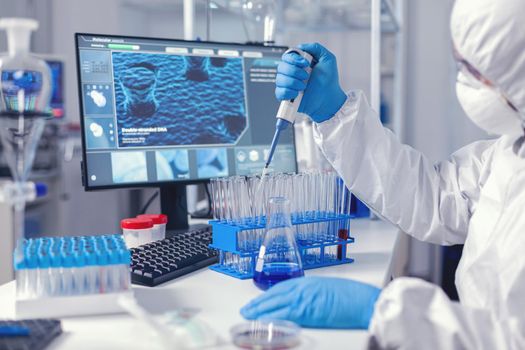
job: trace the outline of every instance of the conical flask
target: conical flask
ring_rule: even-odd
[[[300,254],[295,238],[291,222],[290,202],[286,198],[280,197],[274,197],[269,200],[267,211],[267,221],[266,232],[257,259],[253,278],[255,285],[261,289],[265,290],[282,281],[297,277],[304,277],[304,272]]]
[[[45,125],[45,120],[51,116],[49,112],[49,102],[51,94],[51,74],[48,66],[44,61],[31,55],[29,50],[31,31],[38,29],[38,22],[31,19],[19,18],[1,18],[0,23],[0,29],[6,30],[8,42],[8,55],[0,58],[0,138],[3,148],[3,154],[9,166],[17,191],[9,200],[13,203],[14,215],[14,233],[17,246],[15,260],[15,265],[23,259],[23,253],[20,248],[24,238],[24,225],[25,195],[23,189],[33,163],[37,145]]]

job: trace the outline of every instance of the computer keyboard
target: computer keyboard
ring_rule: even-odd
[[[177,234],[171,237],[134,248],[130,250],[132,254],[131,269],[132,283],[149,286],[155,286],[173,279],[218,262],[218,252],[207,247],[212,242],[211,226],[207,225],[203,226],[204,227]]]
[[[10,320],[0,320],[0,327],[21,327],[29,329],[29,336],[14,336],[0,337],[0,350],[40,350],[44,349],[57,337],[62,333],[61,321],[53,319],[29,319],[20,321]]]

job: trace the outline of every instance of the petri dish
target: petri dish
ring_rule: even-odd
[[[230,331],[233,343],[238,347],[243,349],[264,350],[279,350],[292,349],[297,347],[301,344],[300,334],[301,328],[292,322],[277,320],[258,320],[246,322],[233,326]]]

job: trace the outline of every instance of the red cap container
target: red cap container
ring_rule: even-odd
[[[152,220],[148,218],[129,218],[121,220],[121,228],[124,229],[138,230],[143,229],[150,229],[152,228],[154,224],[153,220]]]
[[[167,215],[163,214],[142,214],[137,216],[138,219],[148,219],[152,221],[154,225],[166,224],[168,223],[168,219]]]

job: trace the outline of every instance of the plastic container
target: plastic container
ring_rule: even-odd
[[[161,214],[143,214],[138,216],[137,217],[137,218],[142,219],[149,219],[153,221],[153,227],[152,240],[155,241],[161,240],[165,238],[166,228],[167,222],[168,224],[168,219],[167,215]]]
[[[282,350],[295,348],[299,346],[301,342],[300,335],[300,328],[294,322],[275,320],[257,320],[243,323],[233,326],[230,331],[233,343],[238,347],[244,349],[271,350]]]
[[[121,220],[121,227],[123,231],[124,240],[125,240],[127,248],[133,248],[153,241],[153,227],[154,225],[152,219],[138,218],[130,218]]]

